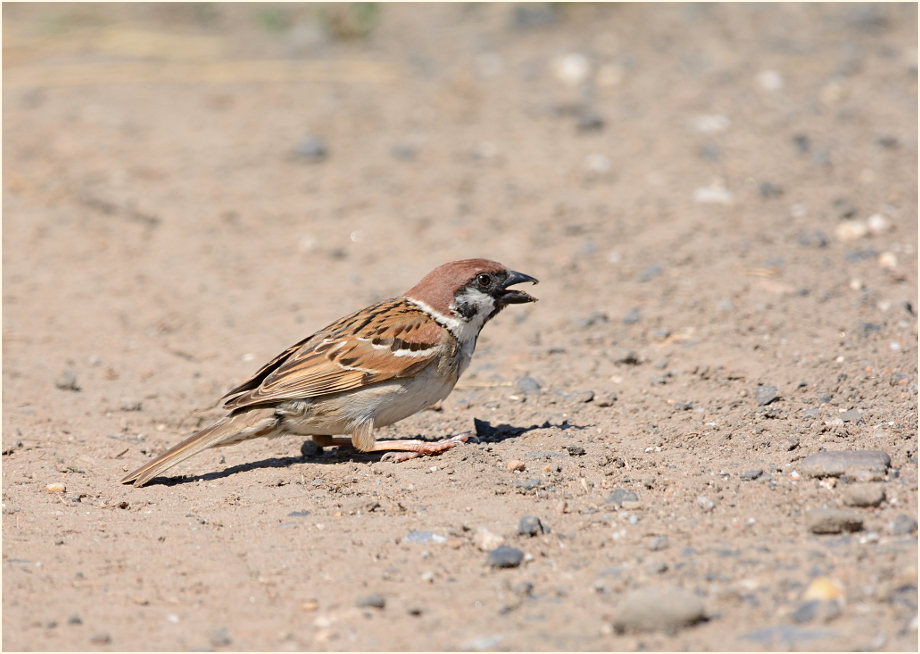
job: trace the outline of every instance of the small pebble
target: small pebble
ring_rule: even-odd
[[[612,503],[621,507],[624,501],[638,501],[638,495],[634,492],[628,491],[622,488],[617,488],[611,492],[606,501],[608,503]]]
[[[532,537],[546,533],[547,530],[537,516],[526,515],[521,517],[518,524],[518,534]]]
[[[617,399],[617,394],[610,392],[602,392],[595,395],[594,400],[595,406],[606,408],[614,405]]]
[[[647,266],[639,274],[637,279],[641,282],[647,282],[659,276],[663,270],[661,266],[657,264],[652,264]]]
[[[519,471],[523,471],[527,468],[524,462],[519,460],[510,460],[505,463],[506,470],[510,472]]]
[[[782,196],[784,192],[782,188],[779,186],[770,182],[762,182],[759,188],[760,195],[764,198],[777,198]]]
[[[634,324],[640,321],[641,315],[639,308],[633,308],[623,317],[622,322],[627,325]]]
[[[818,534],[837,534],[845,531],[852,532],[861,530],[863,526],[862,518],[853,511],[836,509],[817,508],[806,511],[806,526],[811,533]]]
[[[754,470],[750,470],[745,472],[740,475],[740,479],[743,481],[750,481],[755,480],[760,477],[763,473],[763,469],[756,469]]]
[[[576,393],[573,397],[574,403],[589,403],[593,401],[595,396],[594,391],[589,390]]]
[[[758,385],[755,390],[755,397],[758,406],[766,406],[779,399],[778,389],[774,386],[770,385]]]
[[[870,507],[877,506],[883,502],[886,495],[884,487],[880,484],[860,483],[862,484],[850,484],[845,487],[842,494],[844,504],[851,506],[862,507]]]
[[[62,390],[67,390],[76,392],[82,390],[78,384],[76,374],[73,370],[65,370],[55,382],[56,387]]]
[[[317,163],[326,159],[328,155],[328,149],[325,143],[321,138],[313,136],[309,136],[299,142],[296,149],[296,154],[303,160],[313,163]]]
[[[493,533],[484,528],[480,527],[477,531],[473,538],[473,544],[482,551],[490,551],[500,546],[504,540],[503,537]]]
[[[838,617],[841,613],[840,605],[836,599],[826,601],[812,600],[801,603],[792,613],[790,617],[795,623],[806,623],[818,620],[824,622],[828,622]]]
[[[825,601],[830,600],[839,599],[844,597],[844,589],[841,583],[828,577],[821,576],[812,580],[802,595],[802,599],[806,601],[813,600]]]
[[[894,520],[889,523],[888,528],[890,533],[897,536],[904,535],[909,535],[917,532],[918,528],[918,523],[916,519],[906,514],[902,514],[897,516]]]
[[[487,559],[488,566],[502,568],[507,568],[518,567],[523,560],[524,554],[522,550],[508,546],[502,545],[489,552]]]
[[[383,609],[386,605],[386,600],[382,595],[376,594],[372,594],[358,598],[355,605],[359,608],[372,608]]]
[[[809,232],[803,232],[799,234],[798,239],[799,245],[806,247],[825,248],[828,244],[827,237],[819,230],[813,230]]]
[[[569,445],[565,448],[570,456],[583,456],[586,452],[585,448],[577,445]]]
[[[68,618],[68,624],[74,625],[78,625],[82,624],[82,620],[80,616],[76,615],[73,615]]]
[[[439,535],[427,530],[411,530],[401,540],[402,543],[429,543],[427,542],[443,543],[447,542],[447,538],[445,536]]]
[[[516,380],[515,385],[515,389],[519,392],[526,394],[533,393],[537,393],[540,391],[541,387],[540,383],[532,377],[526,376]]]
[[[706,187],[699,187],[694,190],[694,201],[701,204],[716,204],[729,205],[733,203],[733,196],[731,192],[722,186],[717,185]]]
[[[692,625],[703,619],[705,614],[703,603],[696,595],[677,587],[647,587],[629,592],[622,599],[614,616],[613,625],[618,632],[631,631],[658,631],[673,632]]]
[[[586,110],[579,112],[576,125],[578,130],[583,132],[590,131],[599,131],[603,129],[605,125],[605,120],[601,115],[591,110]]]
[[[46,492],[51,493],[65,493],[66,489],[65,485],[61,483],[53,483],[46,485]]]
[[[322,454],[323,449],[319,444],[312,440],[305,440],[300,447],[301,456],[305,458],[311,458]]]
[[[697,503],[701,508],[705,512],[709,512],[713,510],[715,506],[715,502],[703,495],[699,495],[697,499]]]
[[[121,410],[125,412],[136,412],[142,410],[142,402],[139,400],[123,400],[120,405]]]
[[[226,628],[217,628],[212,631],[210,637],[210,644],[214,647],[225,647],[232,644],[232,640]]]
[[[844,450],[840,451],[826,451],[810,455],[801,461],[798,468],[802,473],[814,477],[837,477],[844,476],[851,477],[859,481],[872,481],[878,478],[884,478],[890,465],[890,458],[887,453],[877,450]]]
[[[647,564],[646,569],[647,572],[652,575],[664,573],[669,569],[667,564],[663,562],[659,561],[654,561]]]
[[[101,632],[95,634],[90,638],[90,642],[94,644],[101,645],[105,645],[111,643],[111,636],[107,633]]]
[[[659,535],[653,537],[649,539],[648,544],[648,549],[651,551],[659,551],[665,549],[669,547],[669,541],[667,535]]]

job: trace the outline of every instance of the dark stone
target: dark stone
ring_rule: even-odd
[[[487,558],[488,565],[499,568],[509,568],[518,567],[524,559],[524,552],[519,549],[504,545],[502,545],[490,551]]]
[[[518,534],[530,536],[532,537],[546,533],[548,531],[544,526],[538,517],[526,515],[519,520],[518,527]]]
[[[763,473],[763,469],[756,469],[754,470],[750,470],[745,472],[740,475],[740,479],[743,481],[750,481],[755,480],[760,477]]]
[[[514,28],[522,30],[538,29],[550,27],[556,24],[558,20],[558,8],[552,3],[536,3],[534,4],[523,4],[515,5],[512,15],[512,24]]]
[[[765,406],[780,399],[777,388],[775,386],[767,385],[758,385],[755,390],[755,397],[758,406]]]
[[[599,114],[590,110],[579,111],[576,126],[578,130],[583,132],[592,131],[599,131],[603,129],[605,125],[605,119]]]
[[[577,445],[569,445],[565,448],[570,456],[582,456],[586,454],[585,448]]]
[[[640,357],[635,351],[622,348],[617,348],[617,349],[614,355],[614,363],[630,365],[638,365],[640,362]]]
[[[868,322],[863,322],[858,325],[857,332],[863,337],[867,337],[871,334],[880,332],[883,326],[876,323]]]
[[[68,624],[75,625],[79,625],[83,622],[80,616],[76,615],[73,615],[68,618]]]
[[[372,608],[383,609],[386,605],[386,600],[382,595],[376,594],[372,594],[359,598],[356,602],[356,606],[359,608]]]
[[[324,161],[328,155],[328,149],[325,143],[321,138],[314,136],[308,136],[300,141],[296,148],[296,154],[303,160],[313,163],[318,163]]]
[[[312,514],[307,510],[303,510],[301,511],[292,511],[287,514],[288,517],[306,517]]]
[[[782,196],[784,192],[781,187],[770,182],[762,182],[759,188],[760,195],[764,198],[777,198]]]
[[[311,458],[322,454],[323,450],[321,446],[312,440],[307,440],[302,443],[300,449],[301,455],[305,458]]]
[[[538,478],[527,478],[524,480],[515,482],[515,487],[527,491],[532,490],[539,487],[541,484],[541,480]]]
[[[224,647],[229,646],[233,642],[226,628],[218,628],[213,630],[210,636],[210,644],[214,647]]]
[[[793,142],[800,155],[801,154],[805,154],[809,152],[811,147],[810,139],[807,135],[803,134],[798,134],[793,137]]]
[[[888,149],[893,149],[899,147],[899,141],[897,137],[890,135],[879,135],[876,139],[876,144],[883,148]]]

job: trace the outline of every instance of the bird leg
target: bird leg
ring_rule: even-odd
[[[362,447],[356,447],[352,438],[348,437],[314,436],[313,440],[323,447],[334,446],[349,446],[366,452],[392,450],[381,456],[381,461],[401,462],[424,455],[434,455],[448,450],[463,442],[475,437],[469,432],[465,432],[444,440],[431,442],[416,439],[375,441],[366,449]]]
[[[375,443],[374,450],[398,450],[388,452],[381,457],[381,461],[401,462],[424,455],[434,455],[448,450],[460,443],[465,442],[473,435],[469,432],[465,432],[444,440],[431,442],[414,439],[408,440],[395,440],[379,441]]]

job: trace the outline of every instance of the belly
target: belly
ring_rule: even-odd
[[[456,376],[446,380],[432,367],[410,380],[398,380],[376,384],[363,389],[306,400],[287,403],[277,407],[284,419],[283,428],[290,433],[304,435],[337,435],[351,433],[357,425],[371,419],[376,427],[386,426],[408,417],[445,398],[452,390],[456,382]]]

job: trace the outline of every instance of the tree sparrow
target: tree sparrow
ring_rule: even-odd
[[[498,262],[482,259],[470,259],[446,263],[436,268],[402,296],[385,300],[338,320],[282,352],[247,381],[227,393],[223,399],[228,415],[183,441],[121,480],[139,487],[171,467],[207,448],[234,444],[252,438],[292,434],[312,437],[319,445],[351,445],[362,451],[398,450],[383,457],[398,460],[442,452],[469,438],[465,433],[436,443],[417,440],[376,441],[373,429],[395,423],[447,397],[470,362],[478,336],[484,324],[507,305],[537,301],[527,293],[508,287],[523,282],[538,283],[535,278],[510,270]],[[350,434],[350,438],[333,438],[338,434]]]

